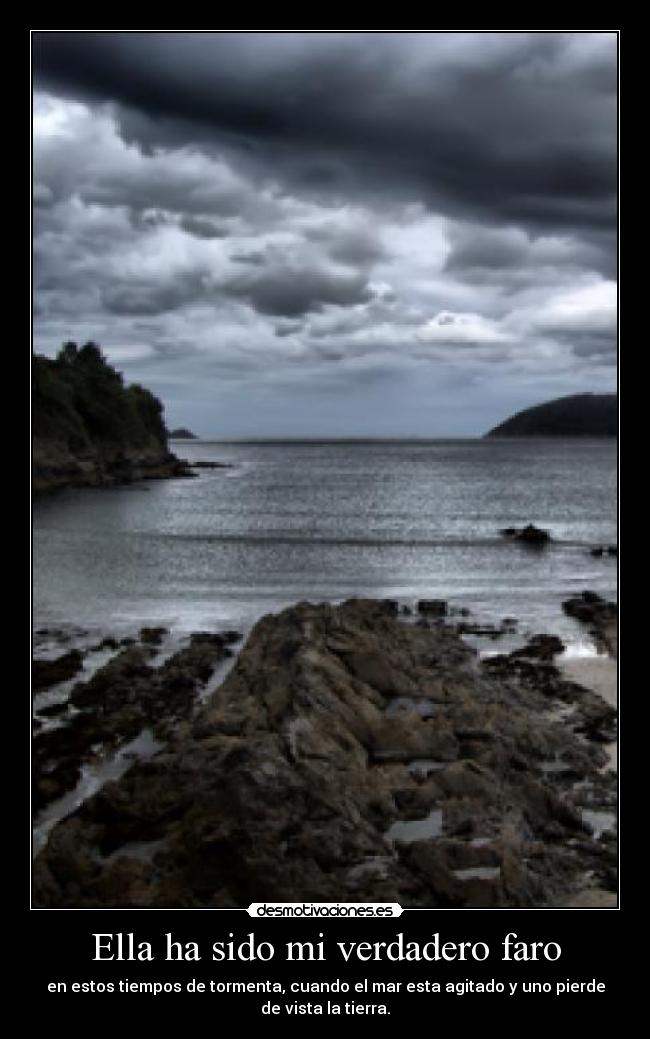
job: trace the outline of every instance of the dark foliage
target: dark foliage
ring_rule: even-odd
[[[54,360],[38,355],[33,358],[33,432],[35,437],[63,442],[75,453],[91,450],[105,444],[115,447],[132,448],[147,447],[154,441],[164,448],[167,435],[162,416],[162,404],[153,394],[137,384],[126,387],[121,374],[108,363],[95,343],[88,343],[80,348],[73,342],[67,342]]]

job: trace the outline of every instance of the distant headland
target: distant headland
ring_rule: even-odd
[[[602,394],[584,393],[559,398],[522,410],[495,427],[486,434],[487,437],[572,436],[600,436],[613,437],[617,435],[618,419],[618,405],[617,394]]]
[[[97,344],[87,343],[81,347],[71,341],[64,345],[55,359],[34,355],[32,370],[32,426],[33,436],[32,471],[33,491],[40,492],[64,487],[113,485],[141,479],[193,475],[186,465],[169,452],[161,402],[148,390],[137,384],[125,385],[121,375],[106,360]]]

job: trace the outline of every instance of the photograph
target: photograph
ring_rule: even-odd
[[[253,905],[328,905],[411,910],[620,909],[618,733],[619,310],[619,31],[30,30],[31,88],[31,910],[241,910]]]

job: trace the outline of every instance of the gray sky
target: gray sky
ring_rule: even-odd
[[[34,349],[53,355],[64,340],[96,340],[129,381],[142,381],[164,400],[168,425],[188,425],[201,436],[476,435],[525,405],[571,392],[614,390],[616,383],[616,39],[615,33],[472,33],[38,33],[34,34]]]

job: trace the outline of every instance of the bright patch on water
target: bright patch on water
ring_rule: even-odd
[[[425,779],[433,772],[443,770],[447,763],[430,759],[422,758],[424,759],[414,759],[408,765],[408,771],[419,778]]]
[[[480,866],[471,868],[461,869],[452,871],[453,875],[458,879],[464,881],[474,879],[483,879],[490,880],[498,878],[501,872],[501,866],[491,867]]]
[[[588,809],[582,809],[582,819],[591,831],[596,840],[600,839],[605,832],[613,832],[616,827],[616,813],[609,811],[599,811]]]
[[[558,661],[574,659],[594,659],[600,657],[607,657],[607,654],[600,652],[593,641],[589,639],[573,639],[566,644],[564,652],[558,656]]]
[[[393,841],[411,842],[430,839],[440,836],[442,832],[443,814],[440,809],[433,809],[424,819],[394,822],[385,835],[386,839]]]
[[[103,860],[107,864],[123,857],[135,859],[144,862],[151,862],[156,852],[162,848],[165,844],[164,838],[150,841],[134,841],[126,844],[117,849],[109,855],[104,857]]]
[[[401,696],[393,699],[388,703],[385,713],[389,717],[394,717],[403,713],[415,713],[424,718],[429,717],[435,714],[436,708],[434,704],[430,699],[424,698],[414,698]]]

